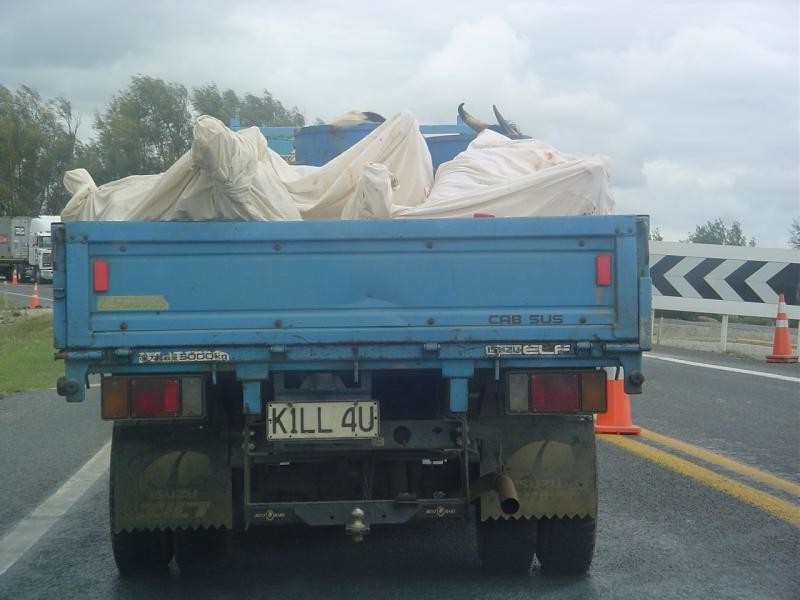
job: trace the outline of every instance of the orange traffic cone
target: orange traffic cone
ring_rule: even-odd
[[[624,380],[608,380],[607,385],[607,412],[598,414],[595,426],[595,432],[602,434],[619,434],[638,435],[642,429],[632,423],[629,395],[624,392]]]
[[[780,293],[778,301],[778,310],[774,335],[773,349],[772,354],[766,357],[767,362],[776,363],[791,363],[798,362],[798,355],[792,353],[789,328],[785,305],[784,295]]]
[[[14,285],[19,285],[18,276],[17,271],[15,266],[13,269],[12,279],[11,284]]]
[[[38,283],[34,283],[33,293],[31,298],[30,307],[32,309],[40,307],[39,300]]]

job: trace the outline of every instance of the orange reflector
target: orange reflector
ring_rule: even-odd
[[[583,412],[602,413],[606,412],[607,408],[607,399],[606,372],[602,370],[598,371],[582,373],[582,398],[581,403]]]
[[[101,414],[103,419],[116,419],[129,417],[128,387],[128,378],[124,377],[103,377],[101,387]]]

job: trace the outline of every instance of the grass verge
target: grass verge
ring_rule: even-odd
[[[20,319],[8,324],[0,325],[0,398],[19,391],[55,387],[56,379],[63,374],[63,362],[53,360],[52,321],[52,314],[43,314]]]

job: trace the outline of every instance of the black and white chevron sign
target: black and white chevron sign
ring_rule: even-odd
[[[793,314],[800,308],[800,251],[659,242],[650,242],[650,271],[653,288],[653,303],[655,308],[757,316],[774,316],[778,295],[782,293]]]

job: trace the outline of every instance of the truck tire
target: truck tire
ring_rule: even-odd
[[[229,529],[222,527],[199,530],[178,530],[174,532],[174,552],[177,565],[182,572],[189,572],[193,570],[225,567],[231,555],[232,549],[232,533]]]
[[[173,556],[172,536],[170,531],[155,531],[115,532],[114,487],[113,467],[110,472],[109,489],[109,505],[112,549],[115,562],[121,575],[126,576],[141,574],[161,572],[166,569]]]
[[[596,520],[590,517],[574,518],[547,518],[539,520],[537,543],[537,555],[542,567],[542,572],[547,575],[583,575],[587,573],[591,564],[594,552],[596,531]]]
[[[478,552],[484,570],[491,573],[525,575],[529,573],[532,565],[536,549],[537,523],[535,519],[505,519],[481,521],[479,516],[477,520],[476,528]]]

